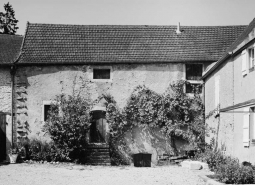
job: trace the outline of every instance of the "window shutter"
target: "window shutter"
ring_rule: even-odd
[[[246,50],[243,50],[242,53],[242,74],[243,76],[247,74],[247,54]]]
[[[245,147],[249,147],[249,126],[250,128],[249,120],[249,116],[250,116],[249,112],[249,108],[244,108],[243,111],[244,109],[243,120],[243,146]]]

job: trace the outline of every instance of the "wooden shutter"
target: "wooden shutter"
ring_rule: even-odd
[[[250,136],[249,131],[250,128],[249,119],[250,121],[249,116],[250,116],[249,111],[249,106],[248,108],[244,108],[243,111],[244,111],[243,116],[243,146],[245,147],[249,147],[249,138],[250,140],[249,134]]]
[[[243,50],[242,53],[242,74],[243,76],[247,74],[247,54],[246,50]]]

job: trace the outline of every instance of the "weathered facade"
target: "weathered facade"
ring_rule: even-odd
[[[6,151],[10,148],[12,141],[12,125],[11,116],[12,108],[11,104],[12,100],[12,89],[11,70],[11,66],[13,63],[17,58],[20,51],[22,39],[24,37],[20,36],[8,35],[0,34],[0,161],[4,160],[6,157]]]
[[[208,143],[211,138],[214,138],[216,146],[227,154],[238,158],[240,162],[244,161],[255,162],[255,158],[254,154],[255,150],[254,136],[255,120],[254,114],[255,94],[254,80],[255,75],[254,70],[254,49],[255,21],[254,19],[246,29],[227,51],[219,61],[215,64],[204,74],[205,88],[205,106],[206,114],[213,110],[217,109],[214,115],[209,118],[207,122],[210,127],[214,129],[215,133],[208,138]]]
[[[14,93],[15,105],[14,109],[15,115],[14,127],[18,130],[15,134],[16,139],[24,137],[44,137],[41,129],[44,123],[47,106],[55,99],[56,95],[79,93],[83,96],[89,96],[93,101],[105,92],[112,95],[120,108],[124,107],[134,88],[139,85],[144,85],[158,93],[163,93],[171,82],[185,78],[194,84],[201,83],[197,78],[189,78],[187,71],[192,67],[198,67],[201,72],[218,59],[229,46],[241,33],[246,26],[190,27],[183,27],[176,33],[176,26],[85,26],[38,24],[28,24],[22,48],[20,57],[16,64],[15,83]],[[156,162],[157,154],[171,153],[171,148],[168,141],[156,131],[154,136],[150,136],[143,130],[137,128],[132,135],[136,141],[135,145],[131,142],[127,143],[132,153],[143,152],[152,153],[152,161]],[[182,143],[177,142],[178,148],[181,152]],[[129,132],[125,141],[129,142]]]

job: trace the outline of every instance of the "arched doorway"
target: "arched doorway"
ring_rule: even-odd
[[[90,142],[93,143],[108,143],[107,140],[107,129],[108,125],[106,120],[105,118],[105,114],[106,112],[99,110],[91,112],[92,116],[92,121],[90,129]]]
[[[92,120],[90,128],[90,143],[108,143],[108,124],[106,120],[106,106],[105,104],[106,102],[104,98],[102,98],[93,108],[91,112]]]

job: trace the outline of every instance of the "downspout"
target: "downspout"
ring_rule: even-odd
[[[11,117],[12,133],[12,147],[14,147],[14,132],[15,128],[14,123],[14,90],[15,78],[15,74],[16,70],[15,65],[12,65],[11,68],[10,72],[11,76]]]

